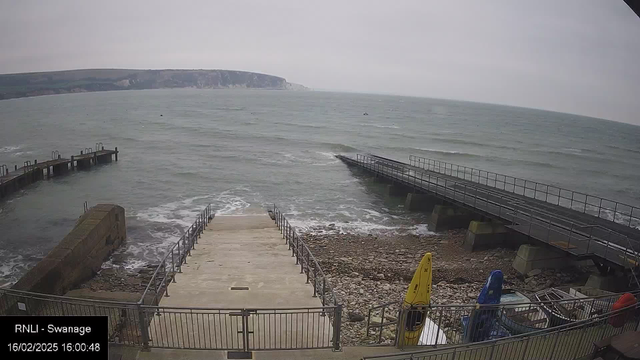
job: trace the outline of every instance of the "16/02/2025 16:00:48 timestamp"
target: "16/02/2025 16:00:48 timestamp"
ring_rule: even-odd
[[[67,352],[100,352],[101,343],[68,342],[64,343],[28,343],[24,342],[22,343],[8,343],[8,351],[12,353],[51,352],[60,352],[58,351]]]

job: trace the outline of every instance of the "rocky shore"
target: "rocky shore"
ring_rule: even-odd
[[[412,276],[424,253],[431,252],[433,257],[433,274],[432,303],[441,305],[474,303],[491,270],[501,270],[504,274],[504,287],[530,293],[552,286],[583,284],[588,276],[586,269],[575,269],[564,271],[532,271],[531,276],[521,276],[511,266],[517,250],[500,248],[470,253],[461,247],[467,230],[453,230],[435,235],[373,235],[341,234],[305,235],[304,239],[330,280],[339,302],[343,304],[343,329],[342,340],[345,345],[370,344],[375,342],[374,336],[366,336],[366,319],[370,307],[386,303],[395,302],[386,313],[384,322],[393,322]],[[393,327],[383,331],[382,343],[393,343]]]

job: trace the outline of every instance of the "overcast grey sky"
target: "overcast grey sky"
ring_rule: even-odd
[[[452,1],[447,0],[387,1],[366,0],[216,1],[113,1],[54,1],[0,0],[0,73],[107,67],[112,68],[213,68],[255,71],[276,75],[315,89],[384,93],[467,100],[547,109],[640,124],[640,20],[622,0],[526,0]]]

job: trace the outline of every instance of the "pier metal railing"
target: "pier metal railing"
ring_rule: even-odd
[[[537,360],[556,359],[571,360],[584,358],[594,352],[594,343],[622,333],[637,330],[639,323],[638,311],[640,305],[636,304],[628,307],[580,321],[563,325],[550,329],[541,330],[509,337],[488,340],[479,342],[419,350],[390,354],[366,356],[362,359],[409,360],[450,360],[454,359],[481,360],[515,359],[524,360]]]
[[[195,247],[199,238],[215,215],[210,203],[199,213],[194,222],[184,233],[168,250],[156,268],[145,289],[139,301],[140,305],[149,303],[148,295],[151,296],[153,306],[157,305],[162,297],[169,295],[168,290],[170,282],[175,282],[175,274],[182,272],[182,265],[187,262],[187,258]]]
[[[410,188],[416,188],[438,196],[449,202],[510,222],[510,227],[528,236],[544,242],[577,256],[596,256],[603,260],[607,260],[633,272],[640,263],[638,247],[628,236],[600,226],[586,225],[562,218],[555,214],[538,210],[516,201],[508,194],[493,193],[488,194],[482,188],[462,180],[458,181],[449,177],[393,160],[373,156],[357,154],[355,158],[339,156],[345,161],[354,163],[375,174],[387,177]]]
[[[619,293],[591,297],[564,300],[536,301],[490,305],[464,304],[437,304],[422,306],[403,306],[401,302],[391,302],[371,307],[368,311],[366,333],[367,338],[374,343],[392,345],[402,348],[407,345],[403,341],[406,330],[403,324],[415,323],[427,319],[424,326],[430,335],[427,340],[417,345],[434,347],[467,343],[499,338],[550,328],[590,318],[611,312],[613,305],[624,293]],[[393,334],[393,339],[383,339],[383,333],[386,328]],[[636,296],[640,295],[640,289],[630,293]]]
[[[410,155],[409,164],[420,168],[438,173],[455,177],[498,189],[574,210],[630,227],[640,227],[640,208],[620,202],[563,188],[557,186],[474,168],[433,159]]]
[[[284,215],[275,204],[273,208],[274,219],[292,253],[292,257],[296,257],[296,265],[300,265],[300,274],[306,274],[307,283],[312,282],[314,290],[313,297],[319,296],[323,306],[332,306],[339,305],[333,289],[327,277],[307,245],[290,224]]]

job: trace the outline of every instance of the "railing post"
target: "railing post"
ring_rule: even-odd
[[[302,253],[300,254],[299,255],[300,259],[299,264],[300,262],[300,274],[303,274],[304,270],[304,253],[305,247],[303,246],[300,252]],[[298,236],[295,237],[298,238]]]
[[[307,250],[306,271],[306,284],[309,284],[310,272],[309,268],[310,264],[310,252],[311,251]]]
[[[322,287],[322,296],[321,301],[323,306],[325,306],[326,302],[325,295],[326,297],[326,290],[325,292],[326,286],[326,276],[323,276]]]
[[[137,304],[137,310],[138,314],[140,331],[143,349],[144,350],[148,350],[149,348],[149,337],[147,324],[146,317],[146,313],[142,307],[141,304]],[[144,300],[145,299],[140,300],[143,302]]]
[[[175,277],[175,268],[174,255],[174,251],[172,247],[171,252],[171,259],[172,271],[172,282],[174,283],[176,282]]]
[[[313,272],[313,293],[312,297],[317,297],[317,270],[315,266],[314,265]]]
[[[166,284],[167,271],[166,268],[166,262],[163,261],[162,266],[164,275],[162,280],[161,281],[161,286],[164,287],[165,291],[165,296],[168,297],[170,296],[168,292],[168,284]]]
[[[342,309],[342,305],[338,304],[334,309],[334,331],[333,336],[334,334],[333,345],[333,351],[340,351],[341,349],[340,343],[341,329],[341,321]]]
[[[182,266],[182,255],[180,249],[180,242],[179,240],[177,245],[178,253],[178,258],[179,262],[178,267],[178,272],[181,273],[182,273],[181,264]]]
[[[572,221],[571,226],[570,232],[569,234],[569,238],[567,246],[567,250],[569,250],[571,249],[570,245],[573,231],[574,229],[574,225],[575,225]]]

